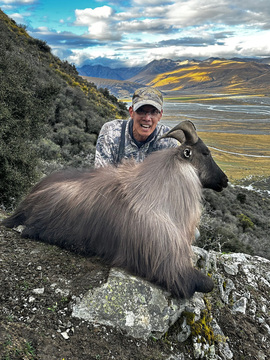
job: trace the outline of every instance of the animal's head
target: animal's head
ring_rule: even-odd
[[[170,137],[174,138],[180,142],[179,151],[179,156],[184,160],[189,162],[197,169],[200,180],[203,187],[212,189],[216,191],[220,191],[228,185],[228,179],[224,172],[218,166],[213,159],[209,149],[204,143],[198,136],[194,124],[190,121],[183,121],[177,125],[168,132],[161,137],[162,138]]]

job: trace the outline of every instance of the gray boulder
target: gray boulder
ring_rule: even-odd
[[[133,276],[119,269],[111,269],[107,282],[101,286],[84,294],[82,298],[75,298],[71,316],[83,319],[95,324],[114,327],[135,338],[146,339],[153,337],[158,339],[168,332],[171,326],[178,322],[177,340],[182,343],[192,338],[194,359],[234,359],[235,345],[231,343],[230,336],[226,325],[241,316],[243,323],[251,318],[258,327],[250,330],[256,332],[261,332],[261,336],[255,337],[260,339],[260,344],[256,343],[259,359],[267,359],[269,355],[270,343],[269,296],[270,284],[270,261],[266,259],[243,254],[223,254],[194,247],[194,264],[212,277],[216,285],[214,291],[209,294],[196,294],[191,300],[179,300],[172,298],[170,294],[142,279]],[[176,354],[179,359],[186,354]],[[248,329],[237,329],[241,331],[251,331]]]

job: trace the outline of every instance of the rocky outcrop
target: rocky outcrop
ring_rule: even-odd
[[[263,258],[234,253],[226,254],[205,251],[199,248],[194,248],[194,264],[212,277],[215,283],[215,289],[209,294],[196,294],[188,301],[176,300],[167,293],[147,282],[117,269],[110,269],[97,259],[83,257],[56,247],[22,238],[18,233],[0,226],[0,358],[20,359],[57,360],[87,360],[96,359],[139,360],[143,359],[160,360],[215,359],[220,360],[265,360],[270,358],[270,322],[269,318],[270,286],[270,261]]]
[[[130,275],[119,269],[111,269],[107,282],[100,287],[90,290],[81,298],[74,299],[72,316],[77,317],[101,325],[112,326],[136,338],[148,339],[149,337],[160,338],[169,332],[171,327],[174,327],[175,336],[180,343],[191,340],[193,345],[193,359],[230,359],[251,358],[265,360],[270,357],[270,321],[269,317],[270,285],[270,261],[263,258],[240,254],[223,254],[215,252],[210,252],[194,247],[194,262],[214,279],[216,286],[211,294],[197,294],[190,300],[178,300],[171,298],[169,294],[146,281]],[[185,352],[176,354],[176,359],[187,358]]]

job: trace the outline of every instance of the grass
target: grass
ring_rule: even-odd
[[[17,340],[13,335],[13,338],[10,337],[12,336],[8,336],[6,341],[2,346],[1,359],[6,360],[18,359],[29,360],[33,360],[35,357],[35,350],[31,342],[27,342],[23,339]]]
[[[242,94],[238,91],[233,92],[235,93],[222,94],[224,95],[216,94],[202,94],[192,95],[172,96],[168,96],[164,97],[164,100],[169,102],[170,101],[178,101],[185,102],[185,101],[189,102],[196,101],[196,102],[201,101],[201,102],[206,101],[210,101],[212,102],[221,101],[222,104],[226,101],[231,101],[233,105],[234,104],[236,103],[237,99],[241,100],[241,98],[250,99],[254,97],[263,97],[266,95],[262,94],[245,94],[247,93]]]
[[[214,159],[228,176],[231,182],[248,177],[248,176],[253,175],[268,177],[270,176],[270,147],[269,148],[270,140],[270,135],[249,135],[225,133],[209,132],[200,132],[199,135],[206,144],[210,147],[214,147],[226,151],[250,155],[257,155],[258,157],[253,157],[242,155],[236,155],[234,154],[221,152],[214,149],[210,148]],[[269,156],[269,157],[259,157],[260,156]]]

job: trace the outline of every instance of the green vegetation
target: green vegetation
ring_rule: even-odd
[[[201,235],[195,245],[202,247],[208,250],[210,249],[223,252],[242,252],[254,255],[258,255],[270,259],[269,243],[270,239],[269,229],[270,223],[269,217],[270,205],[270,198],[266,193],[247,190],[239,186],[229,186],[228,188],[219,193],[206,189],[204,191],[204,207],[200,225],[200,231]]]
[[[1,355],[1,359],[5,360],[20,359],[28,360],[32,360],[36,359],[35,353],[35,349],[30,341],[27,342],[25,339],[17,339],[15,335],[13,334],[7,334],[6,337],[6,341],[2,344],[0,346]]]
[[[213,330],[212,327],[212,319],[213,321],[211,310],[211,304],[205,295],[204,299],[206,307],[206,308],[202,311],[200,319],[196,320],[195,319],[195,313],[186,311],[182,313],[186,318],[187,323],[190,327],[192,336],[195,337],[199,338],[201,343],[212,345],[216,342],[221,341],[221,339],[215,335]]]
[[[0,202],[8,207],[17,203],[19,199],[43,173],[47,173],[59,167],[68,166],[84,167],[92,165],[94,156],[96,139],[102,124],[110,119],[127,117],[127,110],[125,104],[121,103],[105,89],[98,90],[95,85],[84,80],[79,76],[74,66],[66,62],[61,61],[51,54],[50,48],[44,41],[30,37],[25,30],[8,17],[0,10],[0,115],[0,170],[1,174],[0,193]]]

